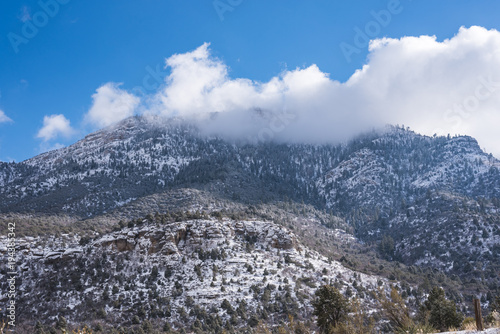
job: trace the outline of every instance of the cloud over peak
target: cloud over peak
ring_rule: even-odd
[[[98,88],[92,98],[94,102],[84,118],[84,123],[97,128],[105,127],[135,114],[156,114],[198,121],[203,132],[241,139],[315,143],[328,143],[346,140],[362,132],[388,124],[403,124],[418,132],[429,135],[466,134],[477,138],[482,147],[500,157],[498,126],[500,118],[500,32],[475,26],[468,28],[461,27],[456,35],[440,42],[435,36],[411,36],[399,38],[382,38],[370,41],[366,64],[345,82],[339,82],[313,64],[307,67],[284,71],[264,83],[246,78],[231,78],[226,63],[211,54],[210,44],[205,43],[192,51],[173,55],[165,60],[167,70],[163,85],[149,95],[143,94],[140,98],[120,88],[120,84],[110,82]],[[59,119],[59,127],[44,126],[39,134],[39,138],[52,138],[54,133],[67,133],[70,126]]]
[[[211,55],[209,45],[205,43],[194,51],[173,55],[165,61],[170,71],[161,90],[155,96],[150,110],[163,115],[207,119],[202,124],[207,131],[235,136],[298,142],[330,142],[346,139],[363,131],[386,124],[404,124],[423,134],[466,134],[476,137],[486,149],[500,156],[496,143],[500,140],[497,129],[500,119],[500,33],[496,30],[488,30],[482,27],[473,26],[469,28],[461,27],[456,35],[441,42],[434,36],[403,37],[398,39],[386,38],[377,39],[370,42],[367,63],[343,83],[335,80],[314,65],[285,71],[266,82],[258,82],[244,78],[231,78],[226,64]],[[265,111],[266,117],[258,117],[256,110]],[[288,114],[286,122],[277,121],[282,116]]]
[[[105,84],[97,89],[95,94],[92,95],[93,103],[90,109],[84,118],[84,122],[98,128],[106,127],[117,122],[134,115],[134,112],[140,102],[139,98],[119,88],[121,84],[109,82]]]

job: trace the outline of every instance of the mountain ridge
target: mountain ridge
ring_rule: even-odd
[[[388,127],[382,132],[373,131],[338,145],[291,144],[270,142],[255,144],[229,142],[215,136],[207,137],[201,136],[194,125],[175,120],[168,122],[160,118],[133,117],[113,126],[89,135],[71,146],[43,154],[18,164],[4,164],[0,169],[0,179],[4,183],[0,190],[0,212],[63,214],[87,219],[111,212],[119,212],[133,203],[140,203],[136,216],[151,213],[140,209],[141,205],[155,211],[169,208],[160,205],[153,209],[148,204],[154,194],[168,194],[170,190],[197,189],[218,199],[246,205],[292,201],[307,204],[345,220],[344,228],[351,229],[363,240],[379,242],[384,235],[397,236],[395,258],[407,259],[407,264],[420,261],[403,249],[408,240],[405,236],[408,228],[418,234],[424,234],[423,226],[434,226],[438,235],[440,225],[445,229],[452,220],[473,224],[483,232],[473,240],[466,234],[474,230],[464,225],[461,240],[469,240],[461,247],[462,251],[479,237],[480,241],[496,247],[500,217],[500,162],[481,150],[476,140],[468,136],[446,137],[426,137],[400,127]],[[428,215],[432,197],[441,204]],[[456,218],[457,205],[461,205],[464,219]],[[432,225],[439,219],[449,223]],[[438,246],[433,256],[444,249]]]

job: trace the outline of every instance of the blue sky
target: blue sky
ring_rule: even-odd
[[[150,69],[165,65],[165,58],[195,50],[206,42],[210,43],[210,57],[223,63],[231,78],[247,78],[256,82],[267,82],[284,71],[316,65],[322,73],[328,73],[330,78],[342,83],[348,80],[355,71],[367,63],[368,46],[355,44],[355,28],[365,30],[367,23],[376,22],[374,14],[394,6],[398,8],[384,24],[379,24],[380,31],[371,34],[370,39],[387,37],[398,39],[407,36],[435,35],[438,41],[453,38],[461,27],[481,26],[487,29],[500,29],[499,13],[500,5],[498,1],[465,1],[461,0],[425,1],[369,1],[223,0],[219,1],[205,0],[174,1],[166,0],[118,0],[96,1],[71,0],[19,1],[3,1],[0,13],[0,142],[0,161],[24,160],[57,145],[68,145],[96,128],[96,123],[85,121],[85,116],[96,102],[93,96],[98,88],[109,83],[116,83],[112,88],[130,92],[134,87],[141,86]],[[51,115],[65,115],[59,121],[59,132],[44,136],[40,131],[44,125],[44,118]],[[342,42],[360,50],[347,59],[341,48]],[[37,33],[25,34],[28,24],[38,24]],[[46,15],[41,4],[52,4],[53,15]],[[66,120],[71,124],[64,130]],[[54,11],[54,2],[59,7]]]

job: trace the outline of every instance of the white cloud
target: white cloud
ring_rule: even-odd
[[[95,94],[92,95],[93,101],[93,105],[85,116],[85,122],[99,128],[107,126],[129,117],[133,115],[136,108],[139,104],[140,100],[139,98],[119,88],[121,84],[111,83],[106,83],[106,84],[98,88]]]
[[[371,111],[387,123],[396,123],[408,125],[418,132],[430,135],[435,134],[466,134],[475,137],[486,149],[500,157],[500,150],[496,144],[500,139],[500,133],[497,128],[500,122],[500,33],[495,30],[487,30],[481,27],[472,27],[468,29],[462,27],[456,36],[439,43],[435,37],[426,36],[376,40],[371,43],[369,61],[365,67],[352,76],[346,85],[350,90],[367,99]]]
[[[8,117],[7,116],[3,111],[4,110],[0,110],[0,123],[12,122],[12,120]]]
[[[481,146],[500,157],[498,126],[500,122],[500,32],[475,26],[468,28],[461,28],[455,37],[439,42],[434,36],[404,37],[397,39],[378,39],[370,42],[367,64],[344,83],[335,80],[315,66],[286,71],[264,83],[242,78],[234,79],[229,77],[227,66],[220,60],[211,56],[208,43],[191,52],[174,55],[166,60],[166,64],[171,70],[163,88],[156,95],[150,108],[152,112],[170,116],[177,116],[204,119],[202,123],[207,131],[230,135],[257,138],[262,137],[285,141],[316,142],[328,142],[342,140],[366,130],[386,124],[403,124],[425,134],[467,134],[477,138]]]
[[[297,69],[293,71],[287,71],[265,83],[255,82],[249,79],[231,79],[228,75],[228,68],[223,62],[210,55],[209,44],[205,44],[193,51],[183,54],[176,54],[166,60],[166,65],[171,68],[171,74],[167,77],[165,86],[154,98],[155,104],[151,107],[152,111],[168,116],[174,116],[204,119],[214,113],[220,113],[215,121],[203,124],[213,130],[227,131],[248,135],[257,130],[266,122],[277,114],[282,114],[288,105],[309,110],[319,107],[323,107],[320,102],[314,100],[321,98],[323,94],[333,89],[340,83],[332,81],[314,65],[304,69]],[[240,127],[246,128],[242,133]]]
[[[43,126],[37,134],[37,138],[42,138],[45,142],[56,138],[60,136],[67,137],[72,136],[76,131],[71,127],[70,122],[63,114],[56,115],[44,116]]]

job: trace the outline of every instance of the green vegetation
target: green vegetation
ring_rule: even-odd
[[[434,287],[431,291],[426,301],[420,310],[422,318],[435,328],[441,331],[444,331],[450,328],[460,328],[464,318],[462,314],[457,311],[456,305],[453,301],[447,300],[443,289],[436,287]]]
[[[420,309],[417,317],[412,318],[408,307],[396,288],[392,288],[388,297],[382,290],[378,292],[378,297],[381,319],[386,320],[383,331],[393,333],[432,333],[460,328],[463,322],[463,315],[457,311],[455,303],[446,299],[442,289],[435,286]],[[314,313],[317,317],[317,324],[321,332],[327,334],[361,334],[380,333],[373,326],[373,319],[361,311],[362,307],[357,299],[349,301],[339,290],[332,286],[324,285],[316,291],[316,299],[313,303]]]
[[[329,333],[343,321],[346,320],[350,311],[349,304],[346,298],[334,287],[327,285],[325,285],[318,289],[315,294],[317,298],[313,303],[314,310],[314,314],[317,318],[317,325],[323,333]]]

